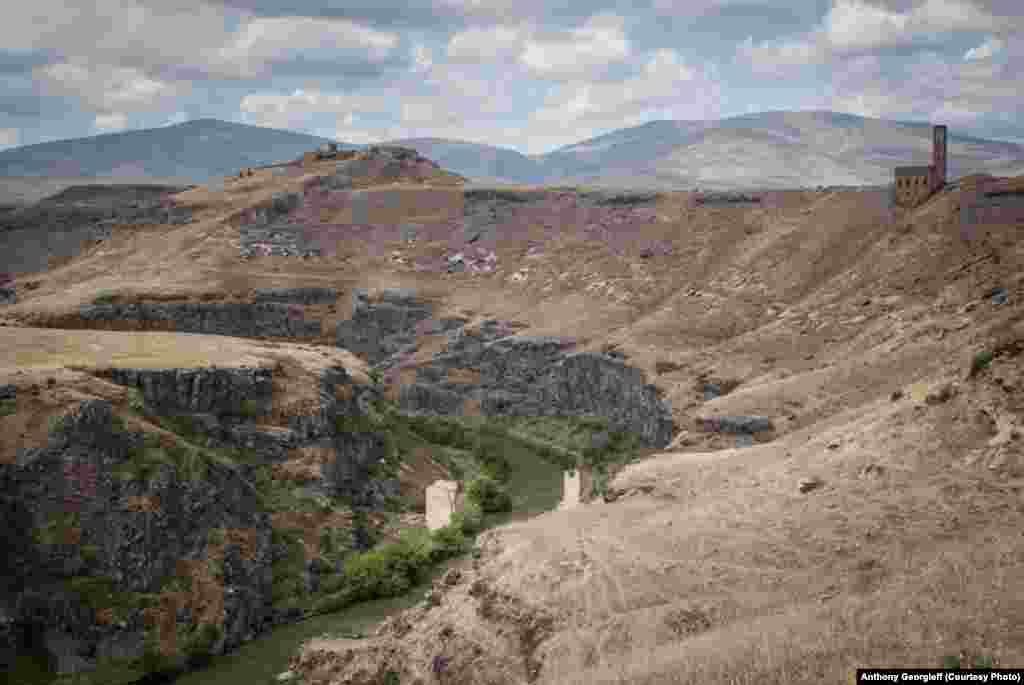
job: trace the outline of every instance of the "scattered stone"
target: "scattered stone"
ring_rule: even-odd
[[[832,440],[826,445],[828,449],[833,450],[834,450],[838,449],[841,445],[840,441],[836,440]]]
[[[955,396],[956,390],[952,383],[946,382],[930,390],[925,397],[925,402],[930,405],[940,404],[945,402]]]
[[[0,305],[12,305],[17,303],[17,293],[15,287],[0,287]]]
[[[808,478],[803,478],[799,481],[798,486],[799,492],[803,493],[807,493],[820,488],[824,485],[824,481],[817,477],[810,477]]]
[[[999,306],[1007,303],[1009,299],[1009,293],[1007,289],[1003,287],[996,287],[989,291],[986,295],[990,300],[993,305]]]
[[[4,385],[0,385],[0,400],[15,399],[17,392],[17,386],[10,384],[6,384]]]
[[[291,670],[287,670],[275,676],[278,682],[288,682],[294,680],[298,678],[298,674]]]
[[[442,581],[445,586],[453,586],[458,584],[463,576],[460,570],[453,568],[448,570],[443,577]]]
[[[884,467],[880,465],[872,463],[867,465],[861,469],[860,474],[861,478],[877,478],[883,475],[885,471]]]
[[[752,447],[754,444],[753,436],[746,434],[741,434],[736,437],[736,448],[745,448]]]
[[[893,391],[890,396],[890,400],[895,402],[903,398],[905,393],[900,389],[896,389],[898,390]]]

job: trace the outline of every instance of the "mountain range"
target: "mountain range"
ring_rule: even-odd
[[[931,152],[930,124],[876,119],[827,111],[799,112],[771,111],[714,120],[693,121],[659,120],[617,130],[539,155],[526,155],[514,150],[462,140],[427,138],[391,140],[387,144],[409,146],[444,167],[477,183],[552,184],[690,189],[788,188],[827,185],[878,185],[890,182],[893,166],[929,163]],[[210,119],[199,119],[169,126],[28,145],[0,151],[0,176],[66,176],[186,178],[201,183],[212,177],[235,174],[240,168],[293,159],[325,142],[338,142],[342,150],[366,147],[307,134]],[[1024,173],[1024,144],[966,136],[951,126],[948,137],[949,179],[975,173],[1010,175]]]

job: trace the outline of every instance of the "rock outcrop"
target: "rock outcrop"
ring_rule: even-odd
[[[302,610],[275,607],[276,587],[283,583],[310,593],[318,587],[320,575],[338,570],[320,561],[279,565],[296,551],[275,540],[271,517],[280,483],[267,492],[258,477],[261,467],[285,460],[294,449],[312,446],[334,452],[318,480],[294,486],[292,497],[347,497],[355,508],[370,509],[397,493],[397,481],[375,478],[373,468],[387,455],[387,441],[365,419],[381,392],[376,388],[357,384],[343,367],[329,367],[321,373],[318,406],[309,414],[288,416],[289,428],[256,426],[252,419],[272,410],[272,372],[267,369],[113,369],[97,372],[104,379],[133,388],[141,401],[134,409],[151,422],[189,428],[169,445],[167,437],[128,430],[108,400],[88,400],[53,424],[46,446],[19,449],[16,464],[0,464],[0,524],[10,530],[0,564],[0,662],[6,669],[17,655],[40,654],[62,675],[77,675],[90,684],[130,682],[151,672],[182,669],[208,655],[226,652],[273,625],[303,616]],[[0,397],[14,397],[17,387],[2,386]]]
[[[272,553],[270,521],[253,486],[234,468],[211,462],[200,479],[191,479],[172,464],[161,464],[145,477],[126,469],[144,445],[143,435],[124,430],[106,401],[89,399],[52,430],[47,446],[23,452],[17,464],[0,465],[0,490],[3,494],[5,526],[14,538],[5,548],[5,613],[22,641],[35,639],[38,644],[18,644],[20,651],[46,650],[62,675],[90,672],[162,655],[171,665],[183,666],[195,648],[218,654],[242,642],[269,622]],[[225,541],[217,541],[217,531],[237,531]],[[177,590],[191,584],[191,596]]]
[[[571,353],[573,342],[553,337],[515,337],[515,326],[507,322],[487,320],[470,330],[460,318],[433,319],[433,308],[409,291],[390,290],[371,302],[366,291],[356,291],[353,318],[338,325],[336,344],[364,357],[380,371],[395,368],[417,348],[418,334],[448,331],[449,342],[443,351],[428,362],[417,365],[415,381],[400,388],[399,407],[403,412],[461,415],[468,400],[477,403],[485,416],[575,416],[594,415],[606,418],[613,429],[636,433],[646,445],[665,446],[672,440],[673,426],[670,410],[653,385],[645,383],[642,372],[611,356],[591,353]]]
[[[79,310],[79,319],[87,327],[91,324],[108,327],[141,330],[150,329],[249,337],[278,337],[307,338],[319,336],[322,332],[319,321],[304,321],[301,306],[269,302],[246,303],[242,302],[196,303],[139,302],[122,304],[116,303],[83,305]]]
[[[395,289],[383,291],[378,301],[371,301],[366,290],[357,290],[353,295],[353,317],[339,324],[336,329],[337,345],[367,358],[372,364],[377,364],[396,354],[411,352],[415,347],[417,324],[432,318],[432,307],[418,300],[411,292]]]

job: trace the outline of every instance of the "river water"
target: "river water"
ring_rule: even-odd
[[[276,676],[287,669],[289,660],[298,653],[301,644],[310,639],[327,634],[371,633],[373,628],[387,617],[412,606],[422,599],[431,585],[427,582],[412,589],[403,596],[362,603],[338,612],[314,617],[298,623],[280,626],[259,636],[230,654],[214,658],[208,667],[183,674],[174,680],[174,685],[269,685],[276,682]]]

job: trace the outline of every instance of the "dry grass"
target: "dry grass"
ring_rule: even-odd
[[[1015,225],[987,227],[974,241],[961,238],[956,213],[960,192],[943,193],[918,210],[892,213],[875,193],[771,193],[761,207],[692,207],[685,194],[666,195],[656,209],[662,220],[637,230],[635,240],[667,240],[675,252],[646,259],[564,234],[531,259],[517,237],[498,247],[500,269],[493,274],[422,274],[353,249],[336,259],[238,261],[234,215],[304,181],[258,174],[221,195],[198,189],[181,197],[202,211],[198,223],[155,233],[125,231],[60,269],[31,277],[41,284],[5,312],[10,320],[58,320],[106,288],[120,293],[239,294],[272,284],[411,289],[438,296],[439,311],[526,322],[525,334],[574,335],[587,350],[614,344],[637,368],[668,371],[648,376],[671,403],[679,425],[689,428],[697,414],[768,415],[776,425],[774,440],[738,450],[729,436],[700,436],[624,469],[611,484],[620,498],[511,524],[486,535],[479,577],[498,593],[486,600],[469,594],[469,580],[449,590],[441,607],[409,615],[408,634],[317,645],[336,656],[355,648],[354,661],[316,666],[326,682],[341,683],[357,669],[389,658],[402,675],[430,680],[429,663],[439,652],[452,657],[450,683],[526,683],[530,666],[541,664],[536,683],[846,683],[856,665],[938,666],[945,654],[988,654],[1000,665],[1024,665],[1023,583],[1017,570],[1024,561],[1024,465],[1020,426],[1024,403],[1019,351],[1024,315],[1024,244]],[[311,380],[323,347],[264,344],[203,336],[0,328],[0,376],[18,367],[37,375],[70,364],[188,365],[194,363],[265,363],[281,369],[280,412],[310,400]],[[705,378],[737,381],[733,392],[705,404],[698,389]],[[274,520],[301,529],[311,555],[325,520]],[[50,396],[30,400],[27,415],[38,418],[72,400]],[[967,378],[973,354],[998,347],[1002,352],[972,378]],[[404,478],[417,487],[434,475],[426,454]],[[995,307],[983,295],[995,285],[1010,289],[1009,303]],[[957,392],[929,404],[929,392],[948,382]],[[823,487],[801,494],[798,483],[820,477]],[[403,247],[406,257],[422,256],[438,246]],[[389,396],[414,378],[414,369],[405,369]],[[479,414],[479,403],[467,403],[464,414]],[[387,218],[414,216],[400,207]],[[443,346],[441,335],[424,344]]]

